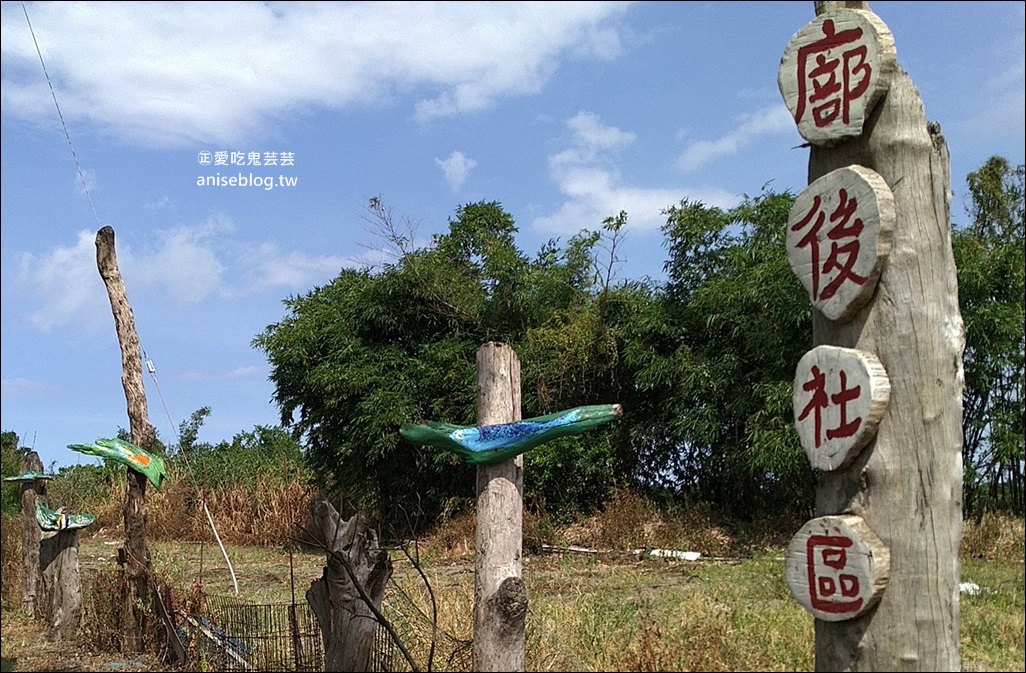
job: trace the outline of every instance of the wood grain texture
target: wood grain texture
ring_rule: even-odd
[[[155,431],[148,419],[147,403],[143,378],[141,348],[126,290],[117,262],[114,229],[106,225],[98,231],[95,242],[98,271],[103,280],[109,297],[121,351],[122,381],[126,397],[132,443],[144,450],[151,451],[155,437]],[[125,535],[126,587],[124,618],[122,626],[123,650],[130,652],[143,652],[149,627],[148,607],[151,603],[155,585],[150,580],[152,573],[152,562],[146,539],[146,508],[145,504],[146,476],[130,468],[127,472],[128,488],[123,513]]]
[[[849,620],[867,612],[879,601],[887,585],[890,568],[890,552],[860,517],[842,515],[821,517],[811,520],[797,532],[789,544],[785,569],[786,580],[793,597],[818,619],[833,622]]]
[[[782,57],[778,72],[778,86],[801,135],[812,144],[830,146],[861,135],[866,120],[874,107],[885,93],[896,65],[896,50],[893,36],[882,20],[870,11],[840,8],[821,15],[801,29],[792,37]]]
[[[958,304],[956,273],[951,246],[949,151],[937,125],[928,125],[919,93],[906,72],[898,68],[886,96],[868,118],[864,135],[832,148],[810,148],[809,182],[838,168],[858,164],[879,172],[894,193],[896,220],[889,261],[881,274],[875,298],[843,325],[813,309],[813,343],[855,348],[875,354],[887,371],[891,387],[890,402],[873,443],[845,470],[823,473],[817,493],[817,513],[861,516],[891,551],[891,586],[873,613],[840,623],[816,621],[816,666],[818,670],[958,671],[961,667],[958,586],[960,575],[959,549],[962,531],[962,412],[964,328]]]
[[[793,400],[795,424],[801,443],[814,469],[828,471],[840,469],[851,463],[862,449],[874,438],[889,401],[890,387],[886,372],[875,355],[857,350],[821,345],[808,352],[797,365],[793,389]]]
[[[893,194],[883,178],[870,169],[854,165],[837,169],[817,179],[798,196],[789,214],[786,241],[789,263],[809,294],[812,305],[830,319],[843,322],[848,320],[871,299],[890,251],[895,215]]]
[[[512,459],[477,468],[477,490],[473,661],[475,671],[524,671],[525,639],[524,623],[527,605],[527,592],[522,580],[522,516],[523,456],[519,455]],[[494,425],[521,420],[520,361],[509,345],[489,342],[477,350],[477,412],[479,425]]]

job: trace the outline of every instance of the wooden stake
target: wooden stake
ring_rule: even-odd
[[[524,671],[524,623],[528,604],[526,588],[522,579],[522,515],[523,459],[521,455],[510,460],[477,467],[477,491],[473,659],[475,671]],[[520,364],[516,354],[508,345],[489,342],[479,349],[476,356],[477,378],[477,413],[479,426],[521,421]]]

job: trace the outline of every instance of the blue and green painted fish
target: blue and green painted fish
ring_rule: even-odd
[[[583,406],[565,411],[503,424],[476,426],[461,426],[438,422],[429,422],[425,424],[403,424],[400,430],[402,436],[413,443],[441,448],[455,452],[472,464],[492,464],[515,457],[543,443],[559,437],[580,434],[622,417],[622,408],[620,404]]]

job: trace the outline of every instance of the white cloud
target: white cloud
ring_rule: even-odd
[[[314,256],[298,250],[282,251],[275,244],[246,242],[235,238],[235,226],[230,218],[216,214],[200,224],[153,232],[149,240],[116,241],[118,266],[131,298],[145,299],[157,293],[159,301],[187,305],[214,298],[233,300],[283,289],[297,291],[332,280],[342,267],[351,268],[366,265],[366,259],[335,256]],[[95,233],[82,230],[73,245],[55,247],[41,254],[21,253],[19,283],[23,291],[36,298],[38,308],[29,314],[28,320],[36,329],[45,332],[67,325],[93,330],[110,327],[109,298],[96,266]]]
[[[1004,68],[996,71],[993,76],[979,85],[978,105],[964,109],[969,116],[955,121],[951,126],[963,134],[972,142],[983,144],[1004,144],[1023,147],[1023,130],[1026,125],[1026,57],[1023,50],[1024,40],[1021,35],[1017,45],[1010,47],[1006,58],[999,61],[1007,64]]]
[[[225,277],[226,263],[221,260],[217,249],[223,236],[232,233],[234,226],[229,218],[215,215],[199,226],[184,226],[169,230],[155,232],[157,239],[154,249],[136,253],[130,250],[125,260],[144,285],[162,287],[173,300],[180,304],[192,304],[216,294]]]
[[[435,159],[435,163],[440,167],[450,188],[454,191],[458,191],[467,178],[471,170],[477,165],[476,161],[467,157],[460,151],[454,151],[445,159]]]
[[[143,204],[142,207],[149,210],[160,210],[172,208],[176,205],[169,195],[165,195],[151,202]]]
[[[41,395],[56,389],[52,384],[41,381],[23,378],[16,378],[14,379],[4,379],[0,380],[0,395],[5,400],[11,400],[24,397]]]
[[[359,263],[349,258],[338,256],[314,256],[298,251],[282,252],[275,243],[266,243],[238,245],[236,256],[241,282],[223,288],[223,297],[234,298],[253,295],[276,288],[283,288],[291,290],[306,290],[316,282],[325,282],[334,278],[343,267],[356,267]]]
[[[101,316],[109,323],[110,316],[94,309],[109,300],[96,266],[95,236],[87,231],[80,231],[74,244],[64,247],[57,247],[42,255],[20,254],[19,280],[27,292],[39,297],[40,307],[28,315],[28,321],[39,331],[48,332],[75,317],[94,328],[101,324]]]
[[[716,140],[702,140],[691,143],[678,158],[678,166],[685,171],[695,171],[716,158],[737,154],[757,138],[761,136],[780,133],[795,133],[794,121],[786,107],[781,103],[741,116],[741,122],[736,128]]]
[[[581,112],[566,122],[573,133],[573,142],[570,148],[549,158],[550,175],[567,198],[556,213],[535,218],[534,226],[543,231],[575,233],[583,229],[596,229],[607,217],[616,216],[622,209],[628,213],[629,226],[634,229],[647,230],[658,229],[665,221],[662,211],[686,198],[713,206],[729,207],[737,202],[737,196],[715,187],[647,188],[627,185],[613,162],[614,152],[634,143],[636,134],[602,124],[596,114]]]
[[[262,378],[267,376],[268,370],[267,366],[243,366],[224,372],[204,372],[190,371],[184,372],[174,378],[184,381],[212,381],[242,379],[260,377]]]
[[[32,23],[66,119],[93,123],[143,146],[178,146],[190,143],[243,141],[296,111],[380,103],[400,94],[420,97],[413,107],[419,120],[485,109],[503,98],[537,93],[566,58],[614,59],[621,51],[617,22],[630,3],[614,2],[551,3],[181,3],[41,3],[30,6]],[[52,120],[54,107],[19,3],[4,3],[2,10],[3,112],[25,120]]]

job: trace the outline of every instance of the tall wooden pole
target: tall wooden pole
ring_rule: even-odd
[[[40,598],[42,594],[40,567],[41,530],[36,517],[36,501],[47,504],[46,479],[21,482],[20,490],[22,509],[22,609],[30,616],[40,616]],[[26,474],[31,472],[42,473],[43,465],[37,452],[31,450],[23,458],[21,464],[21,473]]]
[[[477,492],[473,658],[475,671],[524,671],[525,637],[524,624],[527,608],[527,593],[522,578],[522,512],[523,460],[521,456],[492,465],[480,465],[477,469]],[[508,345],[489,342],[478,350],[476,356],[477,380],[477,413],[479,426],[521,421],[520,364],[516,354]]]
[[[141,449],[151,451],[155,438],[155,431],[148,419],[147,404],[143,379],[141,349],[132,311],[116,259],[114,230],[108,225],[99,230],[96,237],[97,265],[109,296],[122,356],[122,381],[126,396],[132,442]],[[151,581],[152,563],[146,540],[146,511],[145,506],[146,476],[132,469],[127,469],[128,490],[124,507],[125,544],[123,561],[126,580],[124,612],[122,625],[123,647],[125,651],[140,652],[145,649],[149,621],[147,611],[151,603],[154,585]]]
[[[813,308],[813,344],[845,347],[876,355],[890,379],[890,400],[873,441],[845,468],[822,472],[816,500],[817,514],[860,517],[890,552],[890,579],[877,606],[852,619],[836,621],[816,619],[816,669],[824,671],[960,671],[959,552],[962,530],[962,412],[964,328],[958,304],[956,272],[951,245],[949,153],[938,124],[927,123],[920,94],[900,65],[891,75],[887,92],[866,118],[863,133],[835,144],[811,144],[809,164],[809,183],[839,169],[858,165],[876,171],[893,193],[895,217],[888,261],[883,267],[874,297],[847,321],[831,319]],[[816,11],[826,19],[842,7],[866,10],[866,3],[816,2]]]

